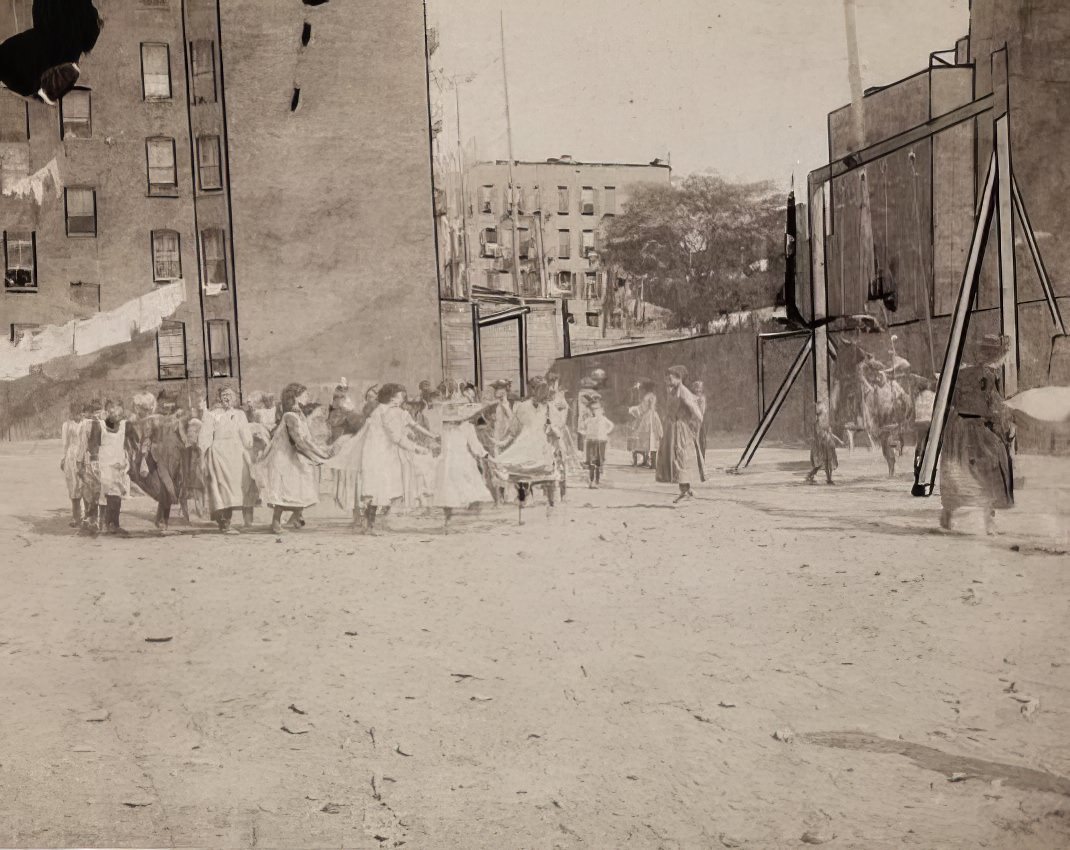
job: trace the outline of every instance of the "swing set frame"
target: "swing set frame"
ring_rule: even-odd
[[[1006,45],[992,54],[993,92],[891,137],[861,149],[810,173],[807,186],[808,236],[810,263],[810,310],[812,329],[760,337],[804,336],[804,343],[768,408],[761,410],[760,421],[736,466],[727,471],[737,473],[749,465],[811,354],[814,403],[830,405],[830,361],[836,357],[829,331],[826,249],[828,234],[828,192],[832,180],[860,170],[886,156],[932,138],[946,130],[971,121],[992,121],[992,146],[985,180],[978,201],[970,247],[957,297],[937,389],[932,423],[911,492],[914,496],[927,497],[933,493],[941,447],[981,276],[981,269],[993,219],[997,223],[1001,333],[1010,340],[1010,355],[1004,365],[1004,390],[1008,396],[1017,394],[1020,363],[1015,232],[1017,222],[1021,227],[1058,336],[1067,336],[1067,329],[1014,173],[1011,160],[1008,78],[1008,49]],[[760,406],[764,408],[764,391],[759,390]]]

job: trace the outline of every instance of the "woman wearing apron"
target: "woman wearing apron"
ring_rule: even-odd
[[[123,415],[123,407],[120,401],[108,401],[104,421],[99,424],[99,445],[97,455],[100,479],[99,505],[103,507],[103,533],[125,537],[129,535],[120,525],[120,516],[122,501],[130,493],[129,458],[127,447],[127,422]]]

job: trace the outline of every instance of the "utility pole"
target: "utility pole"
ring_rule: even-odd
[[[513,254],[511,266],[515,295],[522,295],[520,282],[519,261],[519,220],[516,199],[516,189],[514,181],[514,157],[512,131],[505,49],[504,24],[504,11],[500,16],[501,51],[507,132],[508,152],[508,172],[509,182],[508,193],[510,212],[512,223],[512,236]]]
[[[460,187],[460,199],[462,226],[462,245],[464,269],[463,273],[460,277],[463,297],[467,297],[470,289],[468,285],[470,264],[467,212],[467,196],[465,178],[465,166],[461,130],[461,118],[459,88],[458,80],[454,77],[453,82],[455,94],[457,133],[457,158]]]
[[[864,115],[863,108],[864,93],[862,85],[858,44],[856,16],[856,0],[844,0],[844,10],[848,60],[848,72],[851,96],[851,105],[852,139],[851,152],[859,150],[865,145]]]

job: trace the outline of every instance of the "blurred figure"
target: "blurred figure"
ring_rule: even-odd
[[[655,468],[658,448],[663,435],[663,426],[657,411],[657,402],[654,383],[650,381],[643,381],[635,386],[640,395],[639,403],[628,410],[633,419],[631,431],[629,435],[628,448],[632,455],[633,465]]]
[[[950,529],[954,512],[963,507],[980,507],[984,512],[985,531],[989,534],[995,534],[995,511],[1012,507],[1014,503],[1014,475],[1010,448],[1014,433],[1013,418],[1003,399],[1000,368],[1011,347],[1007,336],[985,336],[980,349],[980,365],[962,367],[958,375],[955,397],[949,415],[940,458],[941,528]]]
[[[656,479],[659,483],[676,483],[680,489],[674,503],[693,499],[692,482],[696,480],[705,481],[705,468],[698,440],[698,431],[701,425],[702,415],[698,402],[687,386],[688,370],[683,366],[672,366],[666,372],[666,382],[668,393],[663,435],[657,458]]]

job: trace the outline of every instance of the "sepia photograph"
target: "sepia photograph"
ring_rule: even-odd
[[[772,850],[820,846],[836,850],[1057,850],[1070,847],[1070,332],[1070,2],[1059,0],[0,0],[0,847],[4,850]]]

